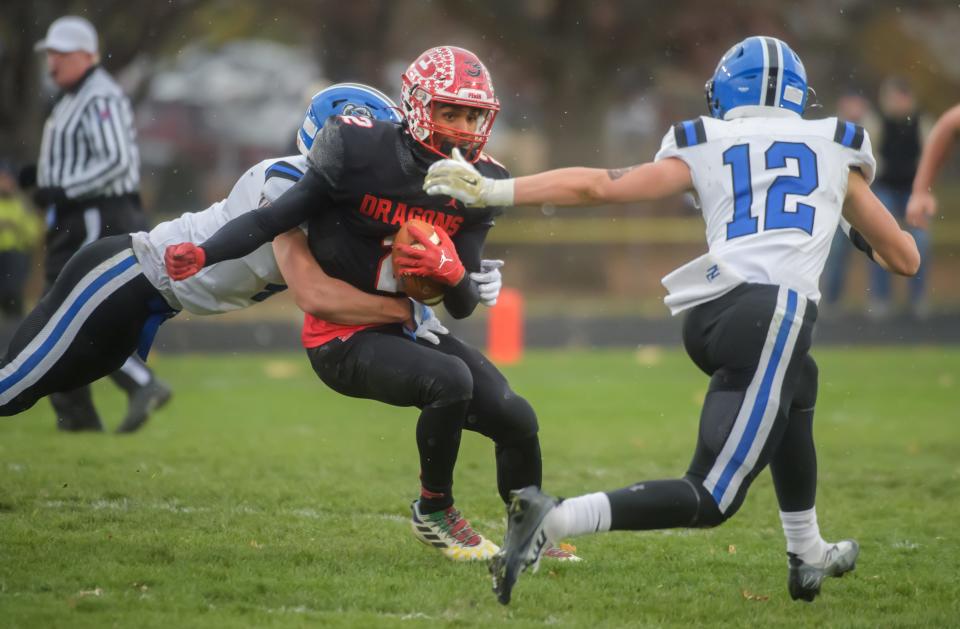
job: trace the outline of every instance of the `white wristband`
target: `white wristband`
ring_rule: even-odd
[[[514,198],[515,178],[491,180],[492,184],[486,198],[486,205],[491,206],[514,206]]]

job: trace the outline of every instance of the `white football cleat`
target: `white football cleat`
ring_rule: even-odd
[[[822,581],[828,577],[841,577],[848,572],[854,570],[859,553],[859,544],[853,540],[843,540],[832,545],[826,550],[823,560],[819,562],[805,562],[793,553],[788,553],[788,589],[793,600],[801,599],[810,603],[820,592]]]
[[[444,510],[428,514],[421,514],[419,510],[419,501],[414,501],[411,506],[412,516],[412,530],[419,541],[438,549],[449,559],[456,561],[482,561],[489,560],[500,550],[498,546],[474,530],[467,519],[462,516],[459,510],[452,506]]]

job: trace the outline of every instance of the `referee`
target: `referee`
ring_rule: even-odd
[[[46,53],[46,65],[52,80],[62,90],[44,126],[39,159],[35,170],[21,173],[21,186],[34,186],[33,199],[46,213],[45,283],[48,290],[70,257],[82,247],[100,238],[145,230],[147,226],[139,198],[139,159],[130,103],[115,81],[99,64],[97,33],[91,23],[82,17],[66,16],[52,22],[45,38],[36,44],[35,49]],[[148,419],[150,412],[166,403],[172,393],[137,356],[132,356],[111,378],[129,395],[128,411],[117,432],[134,432]],[[69,431],[104,430],[94,405],[89,386],[54,394],[50,398],[56,413],[58,428]]]

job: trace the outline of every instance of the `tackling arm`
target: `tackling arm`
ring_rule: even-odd
[[[849,175],[848,187],[843,209],[843,216],[853,227],[848,235],[857,247],[866,250],[855,237],[860,236],[872,250],[871,257],[883,268],[894,273],[909,276],[915,275],[920,266],[920,255],[912,235],[900,228],[895,219],[875,195],[862,175],[858,171],[852,170]]]
[[[929,134],[918,165],[913,184],[911,196],[907,208],[907,222],[917,227],[928,227],[930,217],[935,215],[937,208],[937,202],[932,192],[932,186],[954,144],[960,128],[960,105],[956,105],[940,117]]]
[[[275,237],[272,245],[277,263],[298,307],[304,312],[326,321],[347,325],[380,324],[406,322],[411,316],[410,301],[404,297],[386,297],[366,293],[343,281],[329,277],[320,267],[309,250],[305,234],[298,228]]]

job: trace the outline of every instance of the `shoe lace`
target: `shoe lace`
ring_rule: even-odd
[[[454,539],[459,543],[465,546],[471,547],[480,544],[482,539],[481,535],[474,530],[467,519],[462,517],[460,511],[453,507],[449,507],[448,509],[426,516],[436,526],[443,532]]]

